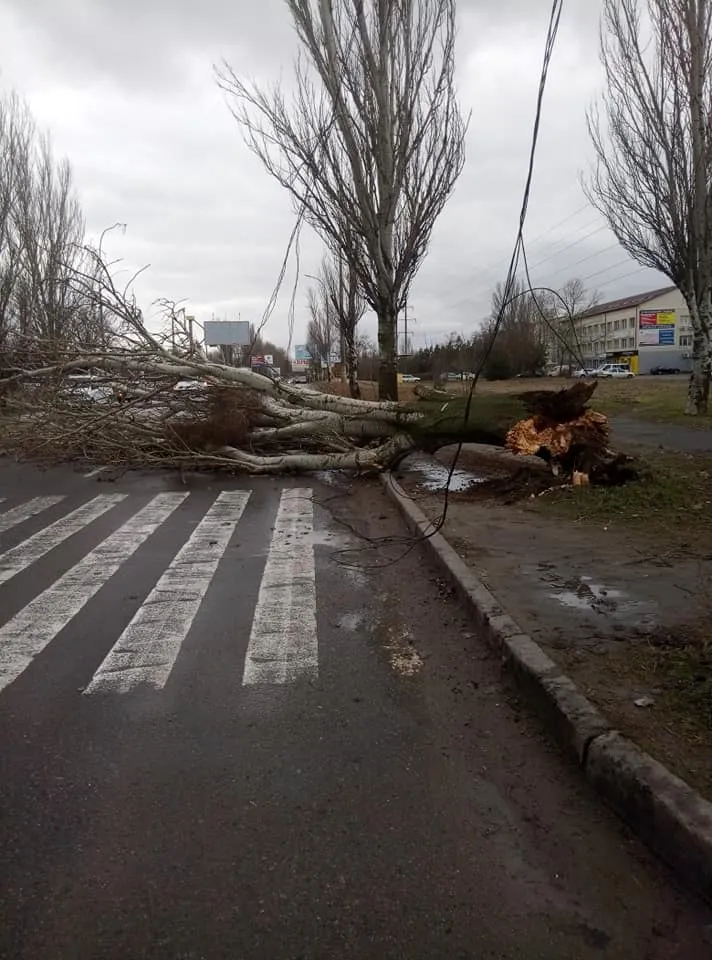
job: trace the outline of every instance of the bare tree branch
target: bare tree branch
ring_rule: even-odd
[[[604,0],[601,36],[601,56],[606,78],[606,91],[599,106],[589,112],[588,125],[596,156],[596,166],[585,188],[590,201],[601,211],[623,248],[641,264],[664,272],[683,294],[689,310],[694,335],[693,362],[686,412],[693,415],[707,411],[712,355],[712,0]]]

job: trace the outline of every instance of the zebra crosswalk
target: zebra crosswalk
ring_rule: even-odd
[[[121,570],[140,561],[140,553],[162,529],[177,523],[187,534],[156,580],[149,577],[146,592],[129,623],[119,633],[108,652],[103,647],[83,695],[126,693],[139,687],[164,688],[252,496],[250,490],[228,490],[218,493],[191,527],[182,509],[192,510],[188,491],[157,493],[126,517],[128,494],[100,494],[62,513],[66,498],[60,495],[37,497],[16,504],[0,498],[0,693],[22,675],[40,655],[68,630],[90,602],[100,602],[109,581]],[[247,645],[235,643],[236,657],[242,652],[241,676],[243,685],[283,684],[319,676],[316,604],[316,570],[313,539],[314,512],[311,488],[285,488],[281,493],[260,584]],[[39,577],[40,589],[12,616],[3,618],[3,608],[9,605],[15,577],[33,570],[46,557],[56,561],[43,567],[53,571],[48,585]],[[101,517],[101,528],[112,530],[75,562],[62,563],[62,549],[81,540],[81,533],[94,530]],[[47,512],[53,517],[60,511],[60,516],[4,550],[3,540],[10,530],[20,535],[24,524],[34,524]],[[116,523],[111,524],[112,512],[118,510]]]

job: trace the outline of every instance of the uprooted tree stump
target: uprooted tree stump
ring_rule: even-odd
[[[456,441],[503,447],[514,454],[537,456],[549,463],[553,473],[570,477],[574,484],[600,483],[619,484],[638,478],[633,458],[612,451],[609,446],[610,432],[607,417],[587,406],[597,386],[596,381],[578,383],[560,390],[529,391],[518,394],[456,396],[440,390],[417,386],[415,393],[420,402],[435,408],[416,431],[421,448],[433,452],[439,447]]]

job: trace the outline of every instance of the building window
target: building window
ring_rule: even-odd
[[[630,319],[629,317],[628,325],[630,329],[634,329],[635,327],[635,317],[631,317]]]
[[[683,334],[685,335],[680,335],[679,343],[681,347],[692,347],[693,343],[693,339],[692,335]]]

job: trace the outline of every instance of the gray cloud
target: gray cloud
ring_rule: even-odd
[[[136,283],[142,303],[160,296],[186,300],[200,320],[219,315],[258,319],[274,285],[294,220],[292,203],[250,155],[214,81],[212,65],[226,57],[238,73],[266,83],[289,77],[296,44],[283,0],[121,0],[5,0],[0,9],[0,81],[25,91],[41,124],[51,129],[57,150],[71,158],[92,235],[118,220],[128,223],[125,237],[114,231],[105,238],[105,248],[127,276],[147,262],[152,266]],[[433,235],[430,251],[410,295],[419,339],[469,329],[488,312],[491,289],[505,274],[516,230],[550,0],[459,0],[458,79],[463,109],[472,110],[466,169]],[[588,0],[571,0],[566,8],[547,90],[528,229],[534,282],[562,284],[574,271],[610,297],[648,284],[650,276],[611,247],[612,236],[604,229],[585,237],[601,223],[583,199],[578,176],[590,157],[583,114],[601,82],[596,59],[598,5]],[[294,260],[268,333],[285,342],[288,307]],[[306,229],[302,237],[301,274],[317,272],[320,241]],[[308,281],[302,275],[298,297],[297,338],[305,327],[304,304]]]

